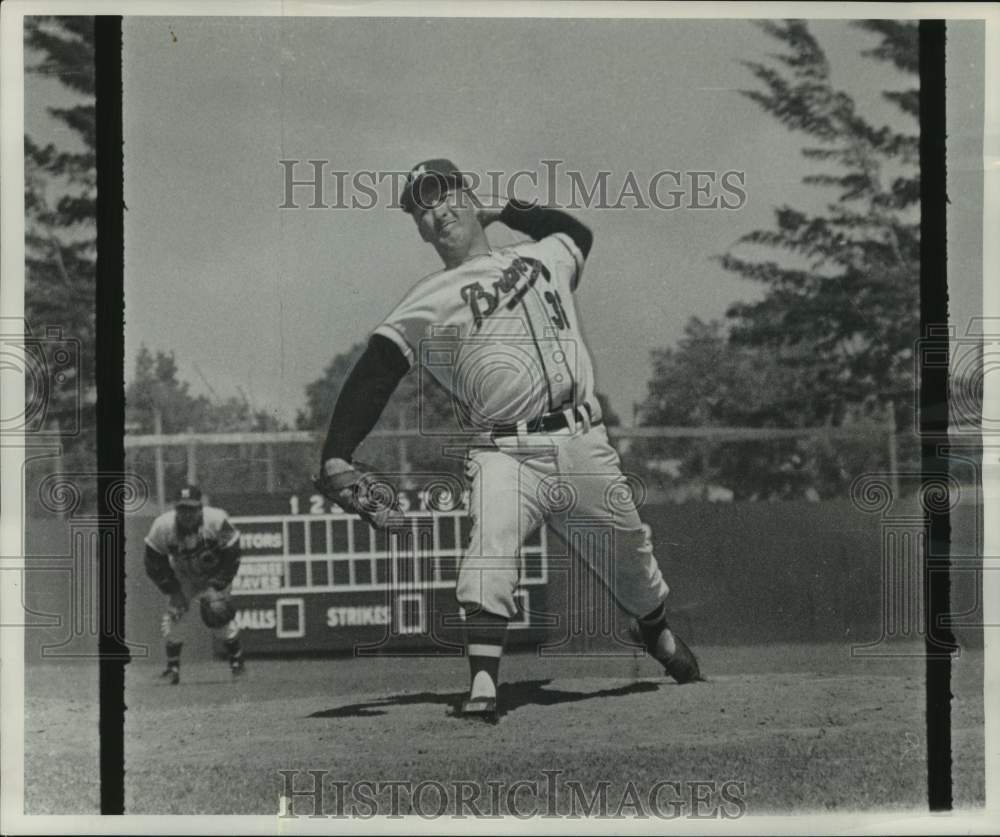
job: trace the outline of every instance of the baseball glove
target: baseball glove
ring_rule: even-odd
[[[202,621],[207,627],[215,629],[223,627],[231,621],[236,615],[236,610],[229,596],[225,593],[214,588],[208,588],[200,598],[200,609]]]
[[[349,463],[340,459],[330,459],[325,462],[320,475],[312,481],[319,492],[338,505],[346,512],[356,514],[378,530],[401,524],[405,520],[405,516],[399,507],[395,488],[386,480],[373,473],[371,468],[359,462]]]

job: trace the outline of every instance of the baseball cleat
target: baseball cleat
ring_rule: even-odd
[[[179,684],[179,669],[169,665],[160,675],[161,679],[167,680],[170,685],[175,685]]]
[[[703,682],[707,681],[701,674],[699,664],[694,654],[678,634],[671,629],[675,642],[675,653],[665,660],[660,657],[647,647],[647,653],[663,665],[665,673],[679,684],[684,684],[694,682]],[[637,623],[633,621],[629,627],[630,638],[634,641],[645,646],[641,632]]]
[[[239,677],[245,673],[245,665],[242,658],[230,660],[230,670],[233,677]]]
[[[460,716],[470,720],[477,720],[492,724],[496,724],[499,719],[496,698],[469,698],[463,701],[459,713]]]
[[[704,682],[705,678],[701,674],[697,658],[683,640],[675,632],[674,637],[676,647],[675,652],[667,661],[663,662],[665,672],[680,684],[695,682]]]

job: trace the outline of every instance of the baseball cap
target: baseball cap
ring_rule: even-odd
[[[443,158],[425,160],[413,167],[408,174],[401,196],[401,206],[406,213],[411,213],[419,205],[424,207],[434,204],[442,193],[450,186],[466,187],[464,176],[451,160]]]
[[[197,486],[191,485],[185,485],[179,491],[175,499],[175,505],[198,506],[202,506],[202,492]]]

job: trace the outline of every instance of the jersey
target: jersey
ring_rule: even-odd
[[[592,360],[580,332],[573,296],[585,261],[575,242],[563,232],[535,241],[527,241],[471,258],[458,266],[430,275],[416,284],[374,332],[395,342],[411,366],[420,362],[465,409],[465,417],[473,426],[485,428],[534,420],[546,414],[586,405],[596,420],[600,411],[595,397]]]
[[[170,510],[155,519],[145,540],[146,544],[158,553],[168,556],[171,567],[181,582],[196,589],[204,587],[220,568],[218,550],[231,546],[238,541],[240,534],[230,522],[224,510],[206,505],[202,510],[202,522],[197,531],[183,536],[176,529],[176,511]]]

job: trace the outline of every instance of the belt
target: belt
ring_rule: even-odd
[[[553,412],[534,420],[517,424],[501,425],[494,426],[491,432],[493,438],[519,435],[524,433],[553,432],[569,427],[570,425],[564,412]],[[588,422],[592,426],[601,425],[602,419],[594,420],[592,412],[588,404],[572,408],[577,420],[581,424]],[[585,411],[586,422],[583,417]]]

